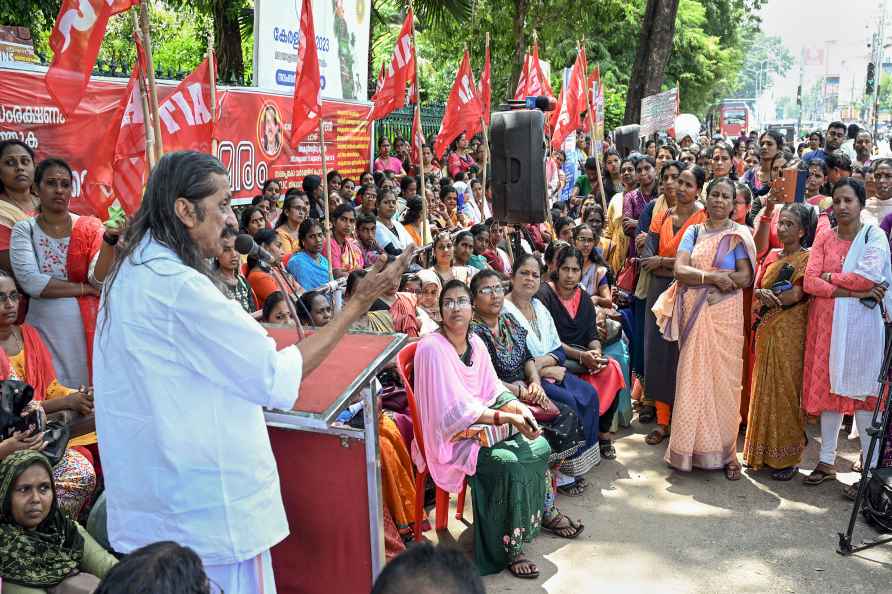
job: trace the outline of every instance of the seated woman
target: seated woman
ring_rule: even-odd
[[[381,190],[377,200],[377,220],[375,237],[378,244],[383,250],[390,246],[392,250],[402,251],[414,242],[411,236],[396,217],[397,201],[395,194],[388,190]]]
[[[256,298],[252,289],[247,280],[240,272],[240,255],[235,249],[235,240],[236,234],[234,230],[227,228],[223,233],[221,241],[222,247],[222,253],[215,259],[214,266],[217,278],[223,283],[227,297],[237,301],[247,313],[252,314],[257,311]]]
[[[478,270],[467,265],[467,258],[473,251],[473,237],[467,232],[459,233],[454,242],[450,233],[443,231],[436,235],[433,242],[434,265],[430,269],[437,274],[442,284],[456,279],[468,284]],[[461,240],[461,252],[463,256],[467,256],[464,261],[465,265],[457,262],[459,254],[458,247]]]
[[[438,324],[442,321],[439,310],[439,296],[442,284],[438,275],[432,269],[423,269],[416,274],[421,284],[421,290],[418,296],[418,306],[425,311],[432,320]]]
[[[293,277],[297,279],[298,283],[307,290],[317,289],[329,283],[328,266],[328,260],[322,254],[324,235],[321,225],[315,219],[307,219],[301,225],[299,231],[299,239],[302,249],[293,255],[289,261],[287,268]]]
[[[467,220],[464,214],[461,213],[458,207],[458,193],[455,186],[449,185],[442,185],[439,194],[440,200],[444,205],[447,217],[448,229],[453,231],[467,227]]]
[[[549,282],[543,284],[537,296],[552,316],[568,361],[579,373],[579,377],[593,386],[598,392],[600,399],[601,416],[599,420],[601,457],[613,460],[617,456],[611,439],[610,430],[618,405],[617,395],[625,385],[621,367],[616,361],[603,356],[601,344],[597,337],[596,311],[588,293],[579,287],[582,261],[581,253],[574,247],[566,245],[558,250],[554,262],[556,270]]]
[[[265,301],[271,293],[280,290],[277,279],[281,281],[289,292],[290,297],[295,298],[301,295],[304,290],[291,275],[283,275],[278,268],[272,268],[258,258],[249,256],[247,262],[248,272],[247,279],[256,298],[256,304],[259,308],[263,307]],[[256,244],[267,251],[278,261],[282,259],[281,241],[274,230],[264,229],[254,234],[254,240]]]
[[[52,469],[47,459],[37,451],[24,450],[13,454],[0,461],[0,562],[0,578],[3,594],[41,594],[68,582],[76,582],[79,591],[93,591],[118,560],[106,551],[78,524],[63,513],[58,504]]]
[[[506,389],[497,376],[485,345],[477,335],[469,332],[472,314],[471,291],[461,281],[453,280],[445,284],[440,297],[440,306],[443,323],[440,329],[419,341],[414,360],[414,388],[424,440],[426,460],[415,441],[412,446],[412,458],[419,469],[427,468],[436,485],[448,492],[459,492],[466,477],[470,483],[474,514],[475,561],[481,574],[498,573],[507,567],[515,576],[530,579],[540,575],[536,565],[523,556],[523,547],[539,533],[546,493],[546,468],[551,450],[530,410]],[[478,439],[456,437],[474,424],[500,426],[507,423],[518,433],[485,448]]]
[[[520,323],[526,333],[526,347],[532,356],[543,380],[541,385],[550,399],[568,405],[580,420],[585,440],[584,449],[561,464],[557,478],[558,491],[567,495],[576,496],[581,494],[586,485],[582,476],[600,461],[598,437],[600,409],[597,391],[590,385],[566,370],[563,364],[566,359],[556,328],[549,312],[535,296],[540,288],[541,267],[537,259],[529,254],[523,254],[518,257],[513,273],[511,292],[505,297],[502,311]]]
[[[489,228],[483,223],[472,226],[470,232],[473,238],[473,252],[469,259],[469,265],[478,270],[483,270],[491,268],[484,253],[489,249]],[[504,273],[504,270],[499,271]]]
[[[316,328],[322,327],[328,324],[332,317],[333,311],[331,303],[326,294],[318,291],[308,291],[301,296],[298,308],[298,315],[301,316],[303,322],[307,323]]]
[[[267,324],[286,325],[295,326],[295,321],[292,316],[284,294],[280,291],[275,291],[267,297],[264,303],[260,321]]]
[[[323,256],[327,258],[330,252],[334,279],[339,279],[346,276],[353,271],[364,267],[363,261],[362,248],[354,237],[356,233],[356,220],[354,208],[348,204],[340,204],[331,211],[331,218],[333,222],[331,242],[322,251]]]
[[[16,379],[26,382],[34,388],[34,401],[48,414],[64,411],[70,411],[91,416],[93,409],[92,389],[74,389],[63,386],[57,380],[52,359],[40,334],[29,324],[16,325],[20,297],[13,279],[0,269],[0,379]],[[70,517],[76,519],[91,500],[96,486],[96,475],[91,454],[86,448],[97,443],[95,432],[72,438],[69,442],[65,455],[53,470],[59,507]],[[0,441],[0,459],[21,449],[42,449],[42,440],[23,435]]]

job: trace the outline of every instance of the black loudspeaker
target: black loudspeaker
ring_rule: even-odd
[[[623,159],[632,152],[640,151],[640,142],[639,138],[640,132],[640,125],[635,124],[618,127],[614,131],[614,140],[616,149]]]
[[[492,189],[494,218],[501,222],[512,224],[541,223],[546,220],[545,142],[544,129],[544,112],[537,110],[518,110],[493,113],[490,134],[492,162]]]

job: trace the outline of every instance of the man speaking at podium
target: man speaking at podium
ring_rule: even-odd
[[[109,543],[122,554],[156,541],[171,540],[196,550],[210,579],[228,593],[275,592],[269,549],[289,533],[262,407],[292,409],[303,374],[311,372],[373,301],[395,287],[411,256],[410,250],[384,269],[378,265],[357,286],[356,296],[330,324],[297,345],[279,351],[260,325],[217,288],[207,262],[221,253],[221,235],[226,226],[236,226],[226,169],[212,156],[195,152],[176,152],[163,157],[150,175],[141,207],[128,227],[116,266],[105,281],[94,348],[95,416],[107,494]]]

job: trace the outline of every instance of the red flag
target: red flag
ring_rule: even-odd
[[[524,100],[527,95],[528,76],[529,72],[530,55],[525,52],[523,60],[523,65],[514,97],[514,100]]]
[[[425,141],[423,130],[421,126],[420,111],[420,105],[416,104],[414,111],[413,121],[411,133],[411,147],[410,158],[412,163],[416,165],[420,163],[422,158],[421,151],[421,147]]]
[[[109,18],[113,15],[127,10],[140,0],[64,0],[49,40],[49,44],[55,53],[46,76],[46,85],[50,94],[65,114],[71,114],[79,105],[97,58]]]
[[[527,90],[529,96],[538,96],[540,95],[547,96],[553,99],[554,95],[546,76],[545,76],[539,59],[538,48],[538,44],[534,44],[533,53],[530,59],[530,64]]]
[[[146,63],[144,49],[136,38],[137,58],[125,95],[122,97],[120,111],[121,115],[120,124],[115,150],[113,168],[114,174],[113,195],[127,214],[132,215],[139,207],[144,188],[146,165],[145,121],[139,84],[139,78],[146,75]]]
[[[580,115],[586,108],[587,79],[585,71],[586,63],[584,52],[580,48],[569,79],[565,89],[561,90],[561,101],[551,120],[553,131],[551,142],[552,148],[560,148],[565,138],[571,133],[575,132],[580,126]]]
[[[379,80],[379,85],[372,99],[374,106],[368,117],[368,122],[383,118],[391,112],[404,106],[406,101],[406,86],[415,86],[415,50],[412,37],[413,25],[413,12],[410,7],[399,35],[389,64],[386,71],[382,70],[382,76]]]
[[[447,102],[444,116],[434,146],[434,151],[437,156],[441,157],[450,143],[464,131],[470,136],[479,131],[481,127],[482,107],[472,73],[469,54],[465,51],[463,59]]]
[[[303,0],[300,21],[300,36],[295,77],[295,87],[293,99],[291,132],[290,143],[293,148],[310,133],[318,128],[322,109],[321,86],[321,78],[312,13],[311,0]]]
[[[490,47],[487,40],[485,55],[485,61],[483,71],[480,80],[480,91],[479,93],[483,111],[483,120],[488,127],[491,121],[491,68]]]

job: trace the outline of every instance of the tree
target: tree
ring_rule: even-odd
[[[242,30],[253,31],[253,11],[248,0],[165,0],[169,5],[180,9],[187,14],[193,11],[211,20],[213,27],[218,76],[221,82],[237,82],[245,79],[245,64],[242,41]]]
[[[755,98],[759,93],[771,87],[774,83],[773,76],[784,76],[790,69],[794,63],[793,56],[780,37],[763,35],[761,32],[754,36],[746,52],[744,62],[738,77],[735,97]]]
[[[645,97],[659,92],[667,64],[672,50],[679,0],[647,0],[639,36],[639,41],[627,95],[624,122],[627,124],[639,122],[641,113],[641,100]]]

